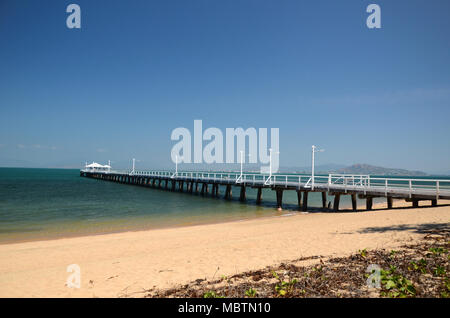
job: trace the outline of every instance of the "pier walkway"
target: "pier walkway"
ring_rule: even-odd
[[[238,187],[240,201],[246,202],[246,187],[257,188],[256,204],[260,204],[262,200],[262,189],[267,188],[276,191],[277,207],[282,208],[283,192],[289,190],[297,192],[299,208],[306,212],[308,208],[308,193],[313,192],[320,192],[322,196],[322,208],[331,208],[327,201],[327,194],[334,196],[333,210],[338,211],[341,196],[347,195],[351,196],[353,210],[357,211],[357,198],[366,200],[366,210],[372,210],[373,198],[385,197],[387,201],[387,208],[392,208],[393,199],[404,199],[417,207],[420,200],[429,200],[434,207],[440,199],[450,199],[450,180],[444,180],[393,178],[372,177],[368,175],[331,174],[327,176],[319,175],[314,176],[301,174],[271,175],[254,173],[202,172],[138,171],[121,171],[117,170],[103,171],[91,171],[87,169],[80,171],[80,176],[115,182],[189,193],[197,193],[219,197],[219,186],[225,187],[224,199],[232,199],[232,187]]]

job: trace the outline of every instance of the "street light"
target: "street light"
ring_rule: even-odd
[[[315,153],[318,152],[322,152],[326,150],[322,149],[316,149],[318,148],[314,145],[312,145],[312,175],[311,179],[312,185],[311,187],[313,191],[314,189],[314,184],[315,186],[314,179],[315,161]]]
[[[236,182],[238,182],[240,179],[242,182],[243,171],[243,167],[244,155],[244,151],[242,150],[240,150],[240,155],[241,153],[240,160],[240,175]],[[249,157],[252,155],[249,155],[251,154],[247,155]]]
[[[178,171],[178,155],[176,155],[176,160],[175,164],[176,162],[176,166],[175,175],[174,173],[173,177],[177,175]],[[183,157],[180,157],[180,160],[183,160]]]
[[[268,184],[270,184],[272,176],[272,158],[273,150],[271,147],[269,150],[269,176],[265,183]],[[278,154],[279,154],[279,152],[275,152]]]

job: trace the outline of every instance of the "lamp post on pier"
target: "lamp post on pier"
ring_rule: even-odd
[[[132,169],[131,174],[134,174],[135,170],[135,158],[133,158],[132,161]]]
[[[311,189],[314,190],[315,183],[315,179],[314,175],[315,171],[315,153],[318,152],[322,152],[326,150],[322,149],[316,149],[318,148],[314,145],[312,145],[312,168],[311,185]]]
[[[271,147],[269,150],[269,176],[265,183],[266,184],[271,184],[272,172],[272,158],[273,150]],[[275,153],[279,154],[279,152],[277,152]]]
[[[178,155],[176,155],[176,161],[175,159],[176,167],[175,174],[171,177],[175,177],[178,173]],[[183,160],[183,157],[180,157],[180,160]]]
[[[242,181],[243,173],[243,165],[245,154],[244,156],[244,151],[242,150],[240,150],[240,175],[237,180],[238,181]],[[249,155],[251,154],[247,155],[249,157],[252,155]]]

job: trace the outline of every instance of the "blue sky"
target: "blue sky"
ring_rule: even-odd
[[[109,159],[119,166],[127,165],[130,158],[136,157],[143,168],[171,167],[170,150],[174,144],[170,139],[171,131],[178,126],[193,129],[193,119],[202,119],[204,127],[280,128],[280,166],[306,166],[310,164],[310,146],[316,144],[327,150],[318,155],[318,164],[332,163],[345,164],[361,163],[434,172],[450,171],[450,1],[411,1],[348,0],[342,1],[186,0],[154,1],[21,1],[7,0],[0,3],[0,166],[78,167],[87,160],[105,162]],[[366,28],[366,6],[371,3],[379,4],[382,11],[382,29]],[[82,28],[78,30],[66,28],[66,8],[72,2],[81,6]]]

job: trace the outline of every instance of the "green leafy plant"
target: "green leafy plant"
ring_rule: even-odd
[[[433,248],[433,247],[428,250],[434,254],[432,255],[438,256],[444,253],[447,253],[447,250],[442,247]]]
[[[252,298],[257,296],[257,291],[255,289],[251,288],[249,288],[249,289],[245,291],[245,295],[248,297]]]
[[[367,254],[367,249],[362,249],[364,250],[358,250],[358,254],[359,253],[361,257],[366,258]]]
[[[446,272],[445,268],[439,265],[438,264],[434,270],[434,275],[437,276],[443,276],[447,273]]]
[[[203,295],[203,298],[223,298],[225,297],[217,294],[213,291],[209,291],[207,292]]]
[[[412,270],[419,271],[424,274],[427,272],[427,267],[426,269],[427,262],[426,260],[422,258],[418,262],[412,261],[410,263],[411,266],[408,267],[409,270]]]
[[[381,276],[381,282],[384,288],[387,292],[384,291],[380,294],[383,296],[395,298],[399,298],[414,297],[416,294],[416,290],[414,286],[411,281],[405,278],[404,276],[397,272],[396,266],[391,266],[389,270],[381,270],[380,274]]]
[[[450,281],[448,278],[444,283],[444,289],[441,293],[441,297],[444,298],[450,298]]]
[[[295,285],[298,281],[295,279],[294,279],[290,281],[283,281],[275,286],[275,289],[280,296],[285,296],[293,292],[294,287]]]
[[[297,284],[297,279],[294,279],[289,281],[285,281],[281,280],[276,272],[273,272],[274,277],[278,279],[279,281],[280,282],[275,285],[275,290],[278,294],[280,296],[284,296],[288,295],[292,293],[295,287],[295,284]]]

